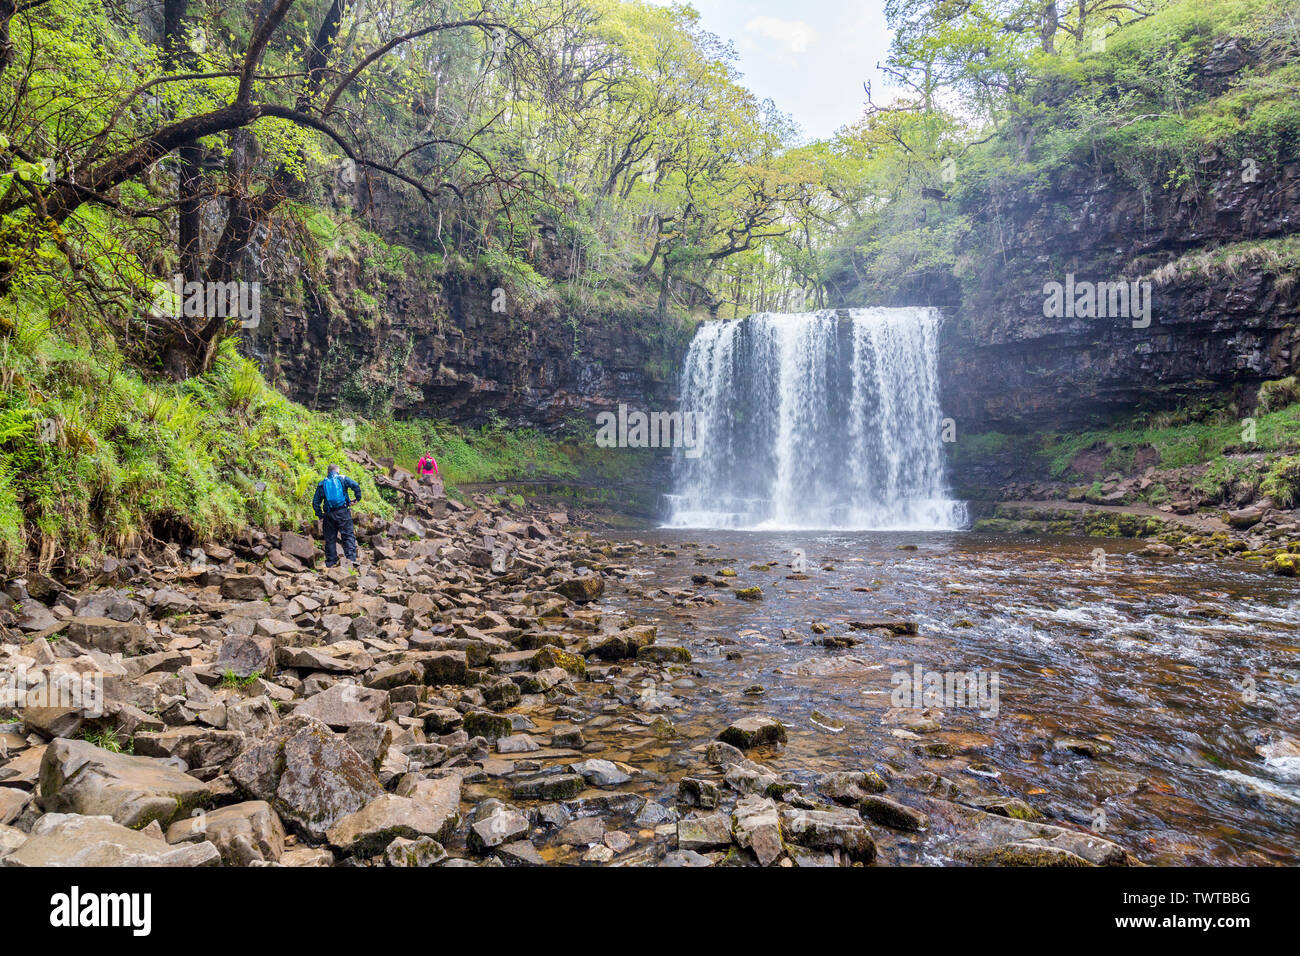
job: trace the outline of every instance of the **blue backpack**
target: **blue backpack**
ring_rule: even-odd
[[[325,503],[330,510],[350,504],[349,499],[341,475],[334,475],[325,477],[322,483],[324,489]]]

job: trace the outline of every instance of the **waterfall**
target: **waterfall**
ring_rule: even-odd
[[[695,456],[678,452],[674,460],[674,491],[668,497],[668,525],[676,527],[943,530],[960,528],[967,522],[964,503],[950,499],[945,477],[936,355],[939,313],[926,308],[872,308],[800,314],[760,314],[736,321],[702,323],[692,342],[681,377],[681,409],[694,415],[702,440]]]

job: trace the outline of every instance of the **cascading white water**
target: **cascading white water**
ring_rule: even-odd
[[[690,347],[681,380],[681,410],[691,413],[702,436],[696,456],[679,452],[674,460],[674,493],[668,496],[668,526],[710,528],[890,530],[952,530],[966,525],[966,505],[949,497],[944,470],[936,354],[939,313],[927,308],[872,308],[801,314],[758,314],[739,321],[711,321],[700,326]]]

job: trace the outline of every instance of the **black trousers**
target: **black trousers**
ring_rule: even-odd
[[[339,562],[336,539],[341,537],[345,556],[352,561],[357,561],[357,547],[350,507],[344,506],[332,511],[326,511],[322,519],[326,560],[327,566],[336,566]]]

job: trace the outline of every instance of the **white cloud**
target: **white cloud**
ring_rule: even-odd
[[[748,32],[754,33],[781,44],[789,53],[797,54],[806,53],[809,47],[817,38],[817,32],[809,25],[802,21],[790,21],[764,15],[752,18],[745,25],[744,29]]]

